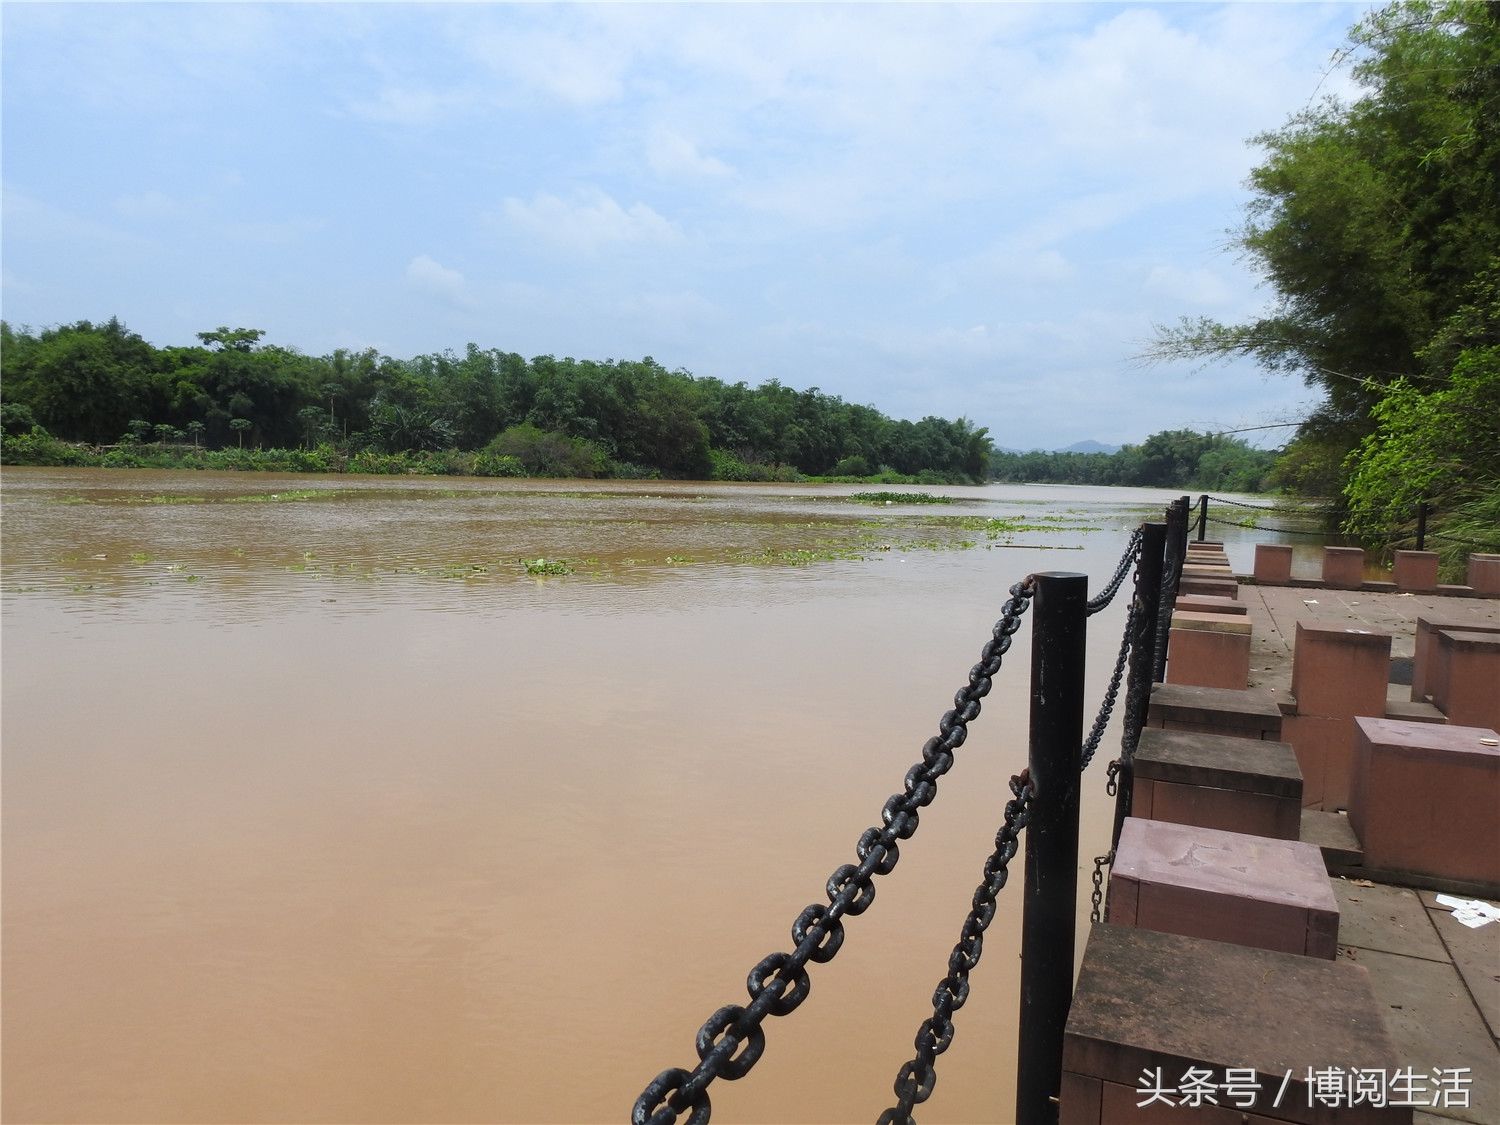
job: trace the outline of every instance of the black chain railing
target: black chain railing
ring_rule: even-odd
[[[923,1021],[915,1038],[916,1055],[901,1066],[893,1086],[899,1101],[880,1115],[877,1125],[915,1125],[912,1109],[929,1098],[936,1084],[935,1059],[950,1047],[955,1033],[952,1014],[964,1005],[970,992],[969,975],[981,958],[984,934],[996,915],[996,900],[1008,881],[1008,866],[1018,850],[1020,833],[1029,820],[1033,792],[1028,769],[1009,779],[1013,799],[1006,803],[1003,824],[997,833],[994,850],[983,866],[983,880],[973,894],[971,908],[961,927],[960,938],[949,957],[948,974],[939,983],[933,997],[933,1016]]]
[[[843,917],[862,914],[875,899],[874,876],[889,874],[899,859],[898,841],[908,839],[917,831],[920,810],[936,797],[938,779],[954,765],[954,753],[967,739],[967,726],[977,717],[1034,594],[1035,580],[1030,577],[1010,587],[1010,596],[965,685],[954,696],[954,707],[939,720],[939,733],[923,746],[922,759],[905,774],[904,792],[891,796],[881,810],[883,826],[867,828],[855,845],[860,864],[844,864],[833,872],[826,885],[829,905],[813,904],[804,909],[790,928],[795,950],[770,954],[752,969],[747,980],[750,1005],[727,1005],[715,1011],[698,1031],[696,1042],[699,1064],[691,1071],[678,1067],[663,1071],[643,1091],[632,1108],[631,1125],[672,1125],[685,1114],[687,1125],[707,1125],[712,1111],[707,1089],[717,1077],[732,1080],[744,1077],[760,1058],[766,1045],[762,1024],[768,1015],[785,1016],[797,1008],[811,990],[807,962],[827,962],[835,956],[844,940]]]
[[[1207,498],[1215,503],[1229,506],[1262,511],[1268,511],[1296,515],[1318,516],[1323,514],[1323,510],[1319,508],[1306,506],[1268,505],[1255,504],[1232,500],[1208,494]]]
[[[1110,581],[1100,593],[1086,602],[1086,614],[1091,616],[1101,611],[1111,603],[1139,555],[1142,538],[1142,531],[1138,526],[1133,533]]]
[[[1082,746],[1081,769],[1086,770],[1096,752],[1113,712],[1129,654],[1132,648],[1139,612],[1138,602],[1134,598],[1128,611],[1118,654],[1106,692],[1088,737]]]
[[[1301,535],[1320,538],[1327,538],[1329,533],[1323,530],[1310,530],[1264,525],[1258,523],[1227,520],[1209,516],[1208,522],[1214,524],[1289,535]]]
[[[949,962],[949,971],[933,994],[933,1015],[922,1023],[915,1039],[916,1055],[899,1069],[893,1088],[899,1101],[881,1114],[877,1125],[915,1125],[913,1107],[929,1099],[936,1083],[935,1058],[949,1048],[955,1034],[952,1014],[962,1007],[969,994],[968,974],[978,965],[982,952],[982,937],[996,914],[996,899],[1008,880],[1008,865],[1018,849],[1018,837],[1028,822],[1032,793],[1028,770],[1011,778],[1010,787],[1015,798],[1006,805],[1003,824],[997,833],[994,851],[984,864],[983,880],[977,888]],[[1111,677],[1091,730],[1081,749],[1080,772],[1087,769],[1111,720],[1130,651],[1138,642],[1139,598],[1133,595]],[[1086,603],[1086,613],[1090,615],[1107,606],[1121,587],[1132,565],[1139,560],[1144,530],[1137,528],[1106,591]],[[1095,887],[1098,896],[1099,872],[1096,866]],[[1116,766],[1112,764],[1110,774],[1111,786]]]

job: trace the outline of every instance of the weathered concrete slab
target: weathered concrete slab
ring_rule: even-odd
[[[1261,1099],[1252,1109],[1270,1120],[1362,1122],[1410,1121],[1410,1109],[1359,1107],[1341,1110],[1336,1117],[1309,1108],[1307,1074],[1329,1066],[1392,1071],[1398,1057],[1367,972],[1361,966],[1100,923],[1091,931],[1065,1033],[1063,1069],[1135,1090],[1144,1068],[1158,1068],[1174,1079],[1189,1066],[1253,1069],[1258,1074]],[[1271,1108],[1286,1073],[1292,1074],[1280,1109]],[[1180,1106],[1167,1111],[1200,1121]]]
[[[1251,690],[1239,690],[1172,684],[1158,684],[1153,687],[1148,710],[1147,725],[1169,730],[1201,731],[1255,739],[1268,738],[1279,741],[1282,718],[1280,709],[1268,693]]]
[[[1347,878],[1335,878],[1331,886],[1341,908],[1340,945],[1380,951],[1444,962],[1448,960],[1447,949],[1438,934],[1418,893],[1411,889],[1375,884],[1368,886]]]
[[[1228,614],[1242,616],[1247,614],[1249,608],[1246,604],[1234,599],[1204,595],[1181,595],[1175,601],[1175,612],[1198,612]]]
[[[1500,1037],[1500,923],[1492,923],[1476,929],[1465,926],[1454,919],[1450,908],[1439,905],[1436,901],[1436,892],[1426,890],[1417,892],[1428,911],[1433,927],[1447,950],[1486,1022],[1492,1036]]]
[[[1302,777],[1291,747],[1280,741],[1252,740],[1208,733],[1147,729],[1142,732],[1135,757],[1137,777],[1148,777],[1172,782],[1291,797],[1301,799]]]
[[[1468,991],[1454,965],[1379,951],[1346,947],[1339,961],[1361,964],[1369,971],[1369,983],[1382,1010],[1401,1065],[1429,1073],[1435,1068],[1468,1068],[1471,1076],[1469,1107],[1441,1106],[1430,1109],[1434,1114],[1454,1120],[1490,1125],[1500,1120],[1500,1051],[1477,1010],[1469,1001]]]
[[[1108,918],[1110,922],[1327,959],[1336,956],[1340,914],[1319,851],[1310,844],[1133,817],[1124,819],[1110,879]]]

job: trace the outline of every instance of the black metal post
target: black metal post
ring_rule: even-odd
[[[1201,495],[1199,502],[1199,511],[1197,537],[1199,543],[1206,541],[1206,532],[1208,517],[1209,496],[1205,493]]]
[[[1420,551],[1425,550],[1425,545],[1427,518],[1429,513],[1429,505],[1424,501],[1418,505],[1418,517],[1416,537],[1416,550]]]
[[[1161,593],[1158,605],[1158,617],[1155,636],[1153,679],[1158,682],[1164,679],[1167,661],[1167,633],[1186,548],[1187,496],[1169,505],[1166,512],[1164,551],[1160,585]]]
[[[1016,1115],[1019,1125],[1053,1125],[1057,1122],[1063,1038],[1072,993],[1075,943],[1081,758],[1086,650],[1087,575],[1050,571],[1038,574],[1033,607],[1029,766],[1034,795],[1026,831]]]
[[[1160,522],[1148,522],[1142,526],[1142,543],[1136,578],[1137,620],[1126,685],[1126,705],[1117,778],[1115,814],[1111,842],[1111,851],[1116,846],[1124,817],[1130,815],[1133,793],[1133,758],[1149,706],[1151,687],[1155,680],[1156,654],[1164,552],[1168,525]]]

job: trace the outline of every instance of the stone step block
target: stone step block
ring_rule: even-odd
[[[1339,909],[1318,847],[1295,840],[1277,839],[1131,817],[1123,822],[1109,879],[1108,922],[1333,960],[1337,953]]]
[[[1362,548],[1325,546],[1323,552],[1322,578],[1325,585],[1334,588],[1358,589],[1364,581],[1364,552]]]
[[[1283,720],[1282,711],[1269,692],[1259,689],[1238,690],[1175,684],[1157,684],[1152,687],[1146,726],[1159,729],[1220,734],[1242,738],[1280,740]]]
[[[1137,817],[1281,839],[1300,839],[1302,776],[1292,748],[1283,742],[1252,740],[1223,735],[1147,729],[1143,729],[1135,755],[1131,813]]]
[[[1383,714],[1390,666],[1391,634],[1336,626],[1313,625],[1297,622],[1295,634],[1291,690],[1298,715],[1324,717],[1379,716]]]
[[[1500,736],[1491,728],[1411,723],[1379,718],[1357,718],[1353,784],[1348,819],[1362,845],[1367,868],[1447,880],[1488,896],[1500,895]]]
[[[1290,580],[1293,556],[1293,549],[1290,545],[1272,544],[1257,544],[1255,550],[1253,574],[1257,582],[1268,584],[1284,584]]]
[[[1438,631],[1436,662],[1432,677],[1432,702],[1447,718],[1451,724],[1500,728],[1500,634],[1477,631],[1444,629]]]
[[[1341,1104],[1337,1109],[1318,1103],[1311,1076],[1331,1066],[1386,1076],[1401,1065],[1366,969],[1362,966],[1101,923],[1090,933],[1065,1029],[1059,1115],[1060,1125],[1177,1125],[1259,1125],[1291,1121],[1321,1125],[1408,1125],[1413,1119],[1410,1107]],[[1215,1102],[1194,1107],[1184,1089],[1190,1067],[1216,1088]],[[1142,1083],[1154,1082],[1161,1093],[1153,1100]],[[1231,1075],[1239,1082],[1231,1096],[1227,1083]]]

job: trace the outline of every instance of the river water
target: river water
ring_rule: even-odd
[[[744,1001],[744,974],[765,954],[790,947],[788,927],[879,814],[968,673],[1012,583],[1036,569],[1083,570],[1095,591],[1107,580],[1133,526],[1173,498],[1158,491],[1028,486],[929,489],[957,500],[946,506],[853,503],[854,487],[316,477],[145,471],[6,469],[3,481],[3,1115],[9,1122],[617,1122],[660,1069],[693,1065],[696,1028],[719,1005]],[[834,962],[812,966],[812,996],[794,1015],[768,1024],[766,1055],[747,1078],[712,1088],[715,1122],[867,1122],[886,1106],[990,850],[1011,775],[1024,764],[1029,630],[1024,629],[938,797]],[[1013,1099],[1020,881],[1006,891],[923,1122],[1009,1121]],[[1091,622],[1090,706],[1100,699],[1123,623],[1123,597]],[[1109,811],[1099,764],[1086,784],[1084,856],[1106,848]],[[1252,533],[1228,528],[1233,561],[1247,567]],[[572,573],[533,576],[522,561],[565,560]]]

